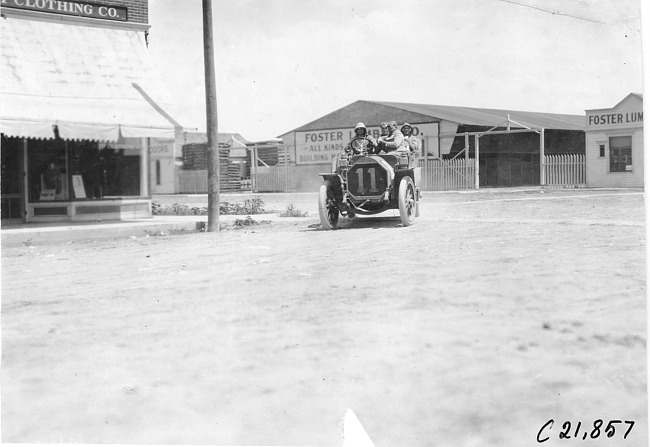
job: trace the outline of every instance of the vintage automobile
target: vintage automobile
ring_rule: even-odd
[[[357,215],[373,215],[392,209],[398,209],[403,226],[410,226],[419,215],[419,204],[420,194],[419,185],[422,168],[416,167],[415,157],[407,153],[397,155],[368,153],[367,138],[355,138],[350,143],[351,153],[342,153],[332,161],[332,173],[320,173],[324,180],[319,192],[319,213],[321,224],[325,229],[336,229],[340,215],[351,218]]]

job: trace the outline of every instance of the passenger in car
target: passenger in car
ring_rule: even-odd
[[[404,123],[400,130],[404,136],[405,141],[408,146],[411,154],[415,156],[419,156],[421,149],[421,141],[416,137],[412,134],[413,130],[412,126],[408,123]]]
[[[381,135],[379,136],[388,136],[389,131],[388,128],[388,123],[384,122],[383,121],[380,125]]]
[[[408,147],[405,145],[404,136],[400,130],[398,130],[396,121],[390,121],[388,124],[388,135],[379,137],[377,142],[379,151],[383,151],[391,155],[398,155],[408,151]]]

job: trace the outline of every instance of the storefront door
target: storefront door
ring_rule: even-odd
[[[23,174],[24,170],[23,165],[23,150],[24,143],[22,139],[12,138],[9,139],[2,137],[2,150],[0,151],[1,165],[1,212],[2,224],[15,223],[23,222],[24,216],[24,202]]]

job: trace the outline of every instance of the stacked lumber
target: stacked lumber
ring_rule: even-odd
[[[230,149],[219,149],[219,163],[220,185],[220,191],[238,191],[241,189],[240,176],[240,167],[230,161],[229,156]]]
[[[207,144],[203,143],[195,143],[191,144],[187,144],[182,146],[183,169],[190,170],[207,170],[208,163],[207,160]]]
[[[231,162],[229,158],[230,148],[219,147],[219,161],[220,191],[238,191],[241,189],[240,175],[240,166]],[[208,170],[208,149],[206,143],[193,143],[191,144],[183,145],[182,149],[183,159],[183,170]]]

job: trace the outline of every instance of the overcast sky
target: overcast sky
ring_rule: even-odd
[[[213,0],[213,13],[219,132],[237,132],[252,142],[275,137],[358,100],[374,100],[561,113],[584,114],[585,109],[611,107],[631,92],[642,92],[641,7],[637,0],[362,0]],[[201,0],[150,0],[149,5],[149,47],[155,66],[159,68],[178,108],[174,117],[185,126],[206,130]]]

